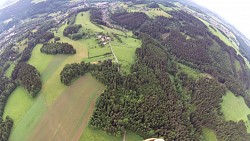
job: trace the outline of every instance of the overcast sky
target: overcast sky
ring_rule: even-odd
[[[212,11],[216,12],[218,14],[226,20],[233,25],[246,36],[250,39],[250,0],[192,0],[194,1],[198,4],[199,4],[206,7]]]

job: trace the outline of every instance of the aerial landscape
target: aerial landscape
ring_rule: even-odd
[[[188,0],[11,0],[5,2],[0,8],[0,112],[1,116],[0,125],[0,141],[250,141],[250,40],[232,25],[206,8]]]

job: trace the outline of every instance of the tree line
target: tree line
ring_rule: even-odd
[[[73,47],[73,46],[67,43],[64,43],[57,42],[53,43],[47,43],[43,44],[42,48],[39,50],[43,53],[56,55],[54,54],[75,54],[76,52],[76,51]]]

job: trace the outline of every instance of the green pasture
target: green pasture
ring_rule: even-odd
[[[108,134],[104,131],[96,129],[94,129],[90,127],[86,127],[84,130],[84,131],[79,141],[122,141],[123,139],[123,137],[119,137],[112,135]],[[126,141],[143,141],[143,138],[136,134],[130,131],[127,131],[126,134]]]
[[[207,128],[203,128],[202,131],[204,137],[206,141],[217,141],[217,138],[215,132],[212,130]]]
[[[10,77],[11,77],[12,71],[14,70],[15,64],[11,64],[7,70],[6,69],[5,76]]]
[[[246,116],[250,114],[250,110],[246,104],[242,96],[236,97],[231,91],[227,91],[226,95],[224,96],[223,97],[223,102],[221,104],[221,109],[223,113],[225,120],[228,121],[233,120],[231,121],[240,122],[238,121],[243,120],[245,122],[248,132],[250,132],[250,122]]]

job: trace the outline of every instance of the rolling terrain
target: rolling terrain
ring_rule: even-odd
[[[4,132],[3,140],[18,141],[97,141],[140,141],[144,139],[153,137],[162,138],[166,140],[187,141],[218,141],[222,140],[231,141],[246,141],[250,139],[250,66],[237,41],[235,35],[230,35],[230,38],[221,30],[204,18],[191,14],[183,9],[181,2],[147,1],[142,1],[133,0],[129,2],[122,1],[102,3],[91,1],[56,2],[35,0],[32,4],[38,7],[49,5],[46,10],[42,11],[31,19],[27,17],[22,17],[23,27],[16,26],[20,29],[25,29],[23,34],[15,36],[14,43],[8,44],[1,54],[0,69],[1,76],[0,87],[0,107],[2,113],[4,128],[0,128],[0,131]],[[41,89],[33,93],[28,86],[34,89],[38,84],[33,79],[32,74],[24,74],[29,68],[22,70],[17,67],[21,63],[33,66],[36,77],[40,79],[42,84]],[[68,7],[59,12],[52,8],[58,3],[63,7]],[[48,23],[36,24],[48,18]],[[195,12],[191,7],[190,11]],[[23,73],[26,77],[22,78]]]

